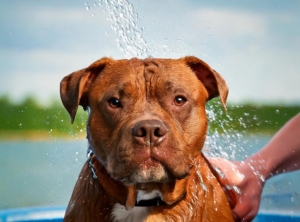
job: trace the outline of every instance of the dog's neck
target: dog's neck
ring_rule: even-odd
[[[95,156],[92,151],[91,147],[89,147],[87,153],[87,161],[89,166],[91,170],[92,175],[95,180],[98,180],[105,190],[112,196],[121,204],[125,206],[126,209],[130,209],[136,206],[142,207],[157,206],[166,205],[166,202],[162,200],[162,195],[160,191],[158,186],[154,184],[144,184],[125,186],[122,182],[114,180],[108,173],[105,168]]]

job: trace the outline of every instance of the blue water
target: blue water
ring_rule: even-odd
[[[86,150],[86,141],[69,141],[58,140],[50,142],[0,142],[0,209],[39,206],[66,206],[71,195],[76,179],[85,160]],[[269,180],[265,185],[261,205],[261,211],[269,210],[274,211],[281,211],[291,213],[300,212],[300,171],[279,175]],[[229,144],[223,144],[225,152],[231,157],[233,152],[236,159],[242,159],[260,149],[269,139],[268,137],[246,137],[235,143],[235,149],[226,147]]]

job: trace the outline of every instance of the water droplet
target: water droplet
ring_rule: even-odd
[[[138,57],[145,56],[149,55],[150,47],[143,38],[141,34],[144,30],[144,28],[138,29],[136,22],[139,18],[138,14],[135,11],[132,5],[126,1],[122,0],[113,0],[109,1],[105,0],[105,5],[108,13],[107,20],[112,21],[111,29],[118,34],[117,40],[116,38],[118,48],[123,51],[126,57]],[[107,36],[108,32],[105,33]]]
[[[85,6],[86,10],[90,10],[91,9],[87,2],[85,2]]]

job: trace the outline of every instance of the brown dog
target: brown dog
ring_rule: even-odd
[[[227,85],[220,75],[201,60],[195,57],[187,57],[176,60],[172,59],[160,59],[148,58],[144,60],[137,59],[125,60],[114,60],[110,58],[103,58],[95,62],[88,67],[66,76],[61,83],[61,99],[73,122],[79,104],[90,111],[87,123],[87,136],[90,148],[89,160],[83,167],[76,184],[63,221],[188,221],[201,221],[222,222],[233,221],[232,212],[226,197],[211,168],[201,152],[206,136],[208,120],[206,116],[205,105],[206,101],[219,95],[224,108],[226,102],[228,91]]]

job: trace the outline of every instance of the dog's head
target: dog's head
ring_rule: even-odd
[[[125,60],[114,60],[110,58],[103,58],[95,62],[88,67],[68,75],[62,80],[60,89],[62,102],[69,113],[73,122],[79,104],[90,111],[87,123],[87,129],[88,139],[98,160],[105,166],[107,171],[114,179],[123,181],[126,185],[131,184],[154,182],[166,182],[186,177],[194,159],[198,156],[204,143],[207,129],[207,119],[205,109],[205,102],[214,97],[220,96],[221,102],[225,109],[228,90],[227,85],[221,76],[202,60],[192,56],[179,59],[160,59],[148,58],[144,60],[137,59]]]

